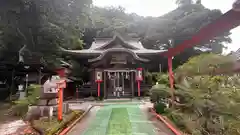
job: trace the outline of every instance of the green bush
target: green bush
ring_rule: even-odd
[[[54,135],[61,131],[74,120],[82,115],[84,111],[74,111],[70,112],[70,113],[63,116],[63,120],[62,121],[58,121],[57,117],[53,117],[50,121],[48,118],[44,118],[44,117],[34,121],[32,126],[36,129],[40,130],[44,135]]]
[[[146,83],[148,84],[152,84],[150,85],[154,84],[153,75],[152,73],[148,72],[146,72],[144,78],[145,76]]]
[[[162,73],[158,75],[157,78],[158,83],[161,84],[169,85],[169,78],[168,74]]]
[[[154,106],[154,108],[158,114],[162,114],[165,113],[166,105],[163,103],[156,103]]]
[[[14,101],[13,102],[14,105],[12,106],[11,111],[12,115],[16,116],[20,116],[22,117],[26,114],[28,110],[28,106],[31,105],[36,105],[38,102],[41,90],[41,86],[37,85],[30,85],[32,86],[28,87],[28,95],[25,99]]]
[[[185,125],[183,117],[181,113],[179,112],[177,112],[173,110],[165,110],[169,113],[166,113],[166,115],[177,127],[181,129],[185,129]]]
[[[166,99],[170,97],[169,89],[166,85],[160,84],[156,84],[158,85],[154,85],[150,90],[150,99],[152,103],[159,103]]]
[[[152,80],[159,83],[159,84],[163,84],[168,85],[169,83],[168,78],[168,74],[165,73],[155,72],[153,73],[152,74]]]

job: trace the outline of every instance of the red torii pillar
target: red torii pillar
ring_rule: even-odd
[[[60,68],[56,70],[57,74],[59,75],[62,80],[57,83],[57,88],[59,89],[58,92],[58,120],[61,121],[62,121],[63,117],[62,119],[63,104],[63,89],[66,88],[66,79],[65,81],[66,73],[66,68]]]
[[[230,10],[211,23],[204,27],[198,32],[190,39],[185,41],[174,48],[170,48],[168,51],[161,54],[167,56],[168,60],[168,65],[169,79],[170,87],[172,91],[172,102],[176,101],[175,100],[174,95],[174,78],[172,68],[172,58],[179,53],[183,51],[184,51],[184,49],[192,47],[195,45],[199,44],[200,42],[208,40],[220,34],[230,30],[240,25],[240,0],[236,0],[236,1],[233,5],[233,9]]]
[[[171,95],[172,103],[175,101],[174,92],[174,77],[172,69],[172,59],[174,58],[169,56],[168,59],[168,69],[169,79],[171,91]]]

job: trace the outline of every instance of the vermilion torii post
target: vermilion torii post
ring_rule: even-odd
[[[98,97],[100,97],[100,85],[103,80],[102,79],[102,72],[101,71],[97,71],[96,74],[96,78],[95,82],[96,82],[98,87],[97,90]]]
[[[60,77],[61,79],[58,83],[57,81],[58,96],[58,120],[61,121],[62,119],[63,103],[63,89],[66,88],[66,80],[64,79],[66,75],[65,72],[65,68],[61,68],[56,71]]]
[[[175,99],[174,94],[174,78],[172,70],[172,59],[174,58],[169,56],[168,59],[168,65],[169,79],[171,91],[171,95],[172,101],[173,103]]]
[[[98,80],[98,97],[100,97],[100,82]]]
[[[143,79],[142,74],[142,70],[144,69],[140,68],[137,68],[137,73],[136,78],[138,89],[138,97],[142,96],[141,95],[140,92],[141,94],[140,88],[140,84]]]
[[[97,86],[97,96],[100,97],[100,85],[102,81],[103,80],[96,80]]]
[[[204,27],[195,34],[191,39],[187,40],[182,43],[178,45],[177,44],[175,48],[170,48],[167,52],[163,53],[163,55],[167,56],[168,60],[169,80],[172,91],[172,99],[174,102],[174,88],[173,90],[174,87],[172,67],[172,57],[174,57],[174,56],[188,48],[192,47],[195,45],[199,44],[200,42],[208,40],[216,36],[232,29],[240,25],[240,0],[235,0],[237,1],[233,4],[233,8],[221,16],[211,23]]]

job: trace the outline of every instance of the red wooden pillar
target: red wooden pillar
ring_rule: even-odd
[[[169,81],[171,90],[171,94],[172,102],[173,104],[175,100],[174,95],[174,78],[172,68],[172,56],[168,56],[168,69],[169,73],[168,71],[169,75]]]
[[[137,68],[136,81],[137,81],[138,91],[138,97],[142,96],[141,95],[141,91],[140,88],[141,88],[140,84],[143,79],[142,72],[143,69],[141,68]]]
[[[66,73],[65,75],[66,71],[65,70],[67,69],[64,68],[60,68],[56,70],[57,74],[62,78],[66,76]]]
[[[138,97],[140,97],[141,96],[140,91],[140,87],[141,89],[140,85],[140,81],[139,80],[137,81],[138,87]]]
[[[63,106],[62,108],[63,104],[63,88],[59,88],[58,95],[58,120],[61,121],[62,121],[62,116]]]
[[[63,105],[63,89],[67,88],[66,87],[66,80],[63,78],[66,77],[66,72],[65,70],[67,69],[63,68],[58,69],[56,70],[57,74],[61,77],[60,78],[64,79],[62,81],[57,83],[58,87],[58,120],[61,121],[62,121],[62,117]]]
[[[102,71],[96,71],[95,79],[96,77],[95,81],[97,84],[97,96],[100,97],[100,89],[101,85],[100,85],[103,80],[102,77]]]
[[[98,94],[98,97],[100,97],[100,83],[102,82],[98,81],[97,83],[98,89],[97,88],[98,93],[97,91]]]

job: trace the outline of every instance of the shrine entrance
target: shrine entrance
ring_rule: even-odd
[[[135,74],[135,70],[117,70],[113,69],[115,70],[104,70],[105,74],[106,72],[107,77],[105,85],[106,85],[106,89],[107,95],[105,95],[109,98],[115,98],[128,97],[132,97],[134,93],[134,83],[135,79],[134,74]]]

